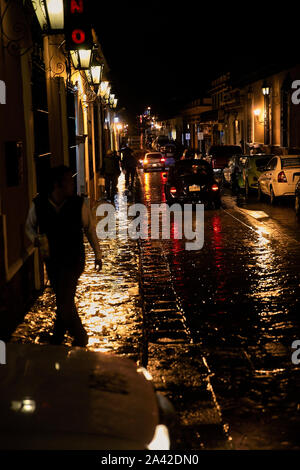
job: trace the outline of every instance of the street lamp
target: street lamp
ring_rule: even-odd
[[[107,81],[101,81],[98,92],[98,95],[102,98],[104,98],[107,93],[108,87],[109,89],[109,82]]]
[[[266,83],[265,81],[262,86],[262,92],[264,96],[268,96],[270,93],[270,88]]]
[[[54,34],[64,29],[64,4],[63,0],[31,0],[34,9],[38,20],[42,30],[45,31],[54,33]]]
[[[101,80],[102,68],[102,66],[100,65],[94,65],[96,66],[91,66],[89,70],[86,70],[86,72],[87,78],[89,83],[93,85],[99,85]]]
[[[270,144],[270,88],[265,81],[264,81],[262,85],[262,92],[264,96],[264,144],[266,145]]]
[[[113,106],[115,97],[115,94],[110,94],[109,101],[109,105],[112,106]]]
[[[106,104],[109,104],[110,94],[111,87],[112,86],[108,85],[105,93],[103,97],[104,97],[104,100]]]
[[[85,70],[90,68],[91,57],[92,51],[91,49],[80,49],[76,50],[71,50],[70,53],[74,67],[77,70]]]
[[[114,98],[114,101],[112,107],[115,109],[117,107],[118,99],[116,98]]]

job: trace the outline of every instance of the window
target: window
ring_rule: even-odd
[[[269,163],[267,167],[267,170],[271,170],[271,171],[275,169],[277,165],[277,158],[273,158]]]
[[[268,163],[270,160],[270,158],[268,157],[264,158],[260,158],[255,161],[256,165],[257,169],[265,168],[268,164]]]
[[[296,157],[294,158],[282,158],[281,160],[282,168],[299,168],[300,166],[300,157]]]

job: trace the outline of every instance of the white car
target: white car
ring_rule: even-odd
[[[0,411],[0,450],[144,450],[149,449],[170,450],[169,432],[162,420],[165,412],[173,411],[171,403],[162,395],[155,391],[149,372],[129,359],[106,353],[62,346],[8,343],[6,350],[6,359],[0,365],[0,386],[1,390]]]
[[[277,197],[295,196],[295,188],[297,183],[300,178],[300,155],[282,155],[280,156],[274,156],[269,162],[267,166],[262,173],[258,180],[258,198],[260,201],[263,194],[264,194],[270,197],[271,204],[274,204]]]
[[[165,159],[162,153],[158,152],[150,152],[145,154],[145,156],[143,160],[143,168],[144,172],[146,172],[152,170],[164,170],[165,168]]]

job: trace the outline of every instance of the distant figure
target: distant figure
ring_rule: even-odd
[[[104,158],[103,162],[102,171],[105,177],[105,185],[106,195],[107,199],[112,200],[115,193],[116,193],[117,187],[118,178],[121,172],[120,167],[120,158],[115,151],[108,150]]]
[[[56,297],[56,304],[57,308],[53,334],[50,343],[55,344],[61,344],[67,330],[74,339],[72,345],[85,347],[88,342],[88,337],[77,311],[74,299],[78,280],[84,269],[85,261],[85,254],[83,238],[83,229],[95,254],[95,266],[98,271],[102,268],[101,252],[91,214],[82,197],[75,195],[75,186],[71,169],[65,166],[60,166],[51,169],[48,190],[36,197],[29,211],[26,223],[26,233],[34,244],[39,247],[46,266],[48,276]]]
[[[125,174],[125,182],[126,186],[130,189],[132,189],[134,185],[134,181],[136,173],[137,161],[137,160],[134,155],[132,149],[128,148],[130,147],[126,147],[122,149],[121,148],[122,156],[122,169],[124,170]]]

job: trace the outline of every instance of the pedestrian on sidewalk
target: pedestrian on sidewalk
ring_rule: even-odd
[[[134,155],[133,154],[133,150],[128,147],[126,147],[121,150],[122,154],[122,159],[121,164],[123,169],[125,173],[125,184],[129,189],[133,189],[135,176],[136,174],[137,161]]]
[[[120,167],[120,158],[116,151],[108,150],[104,157],[103,162],[102,171],[105,177],[105,186],[106,196],[108,200],[112,200],[117,190],[117,185],[119,176],[121,172]]]
[[[74,338],[73,345],[85,347],[88,342],[88,337],[77,311],[74,299],[78,280],[84,269],[85,263],[85,253],[83,235],[84,231],[95,254],[95,268],[99,271],[102,267],[102,257],[91,213],[83,198],[75,194],[75,185],[71,169],[65,166],[59,166],[51,169],[47,191],[36,196],[29,211],[26,223],[26,233],[33,243],[40,248],[46,267],[49,280],[56,296],[56,316],[52,338],[50,342],[54,344],[62,344],[66,330]]]

